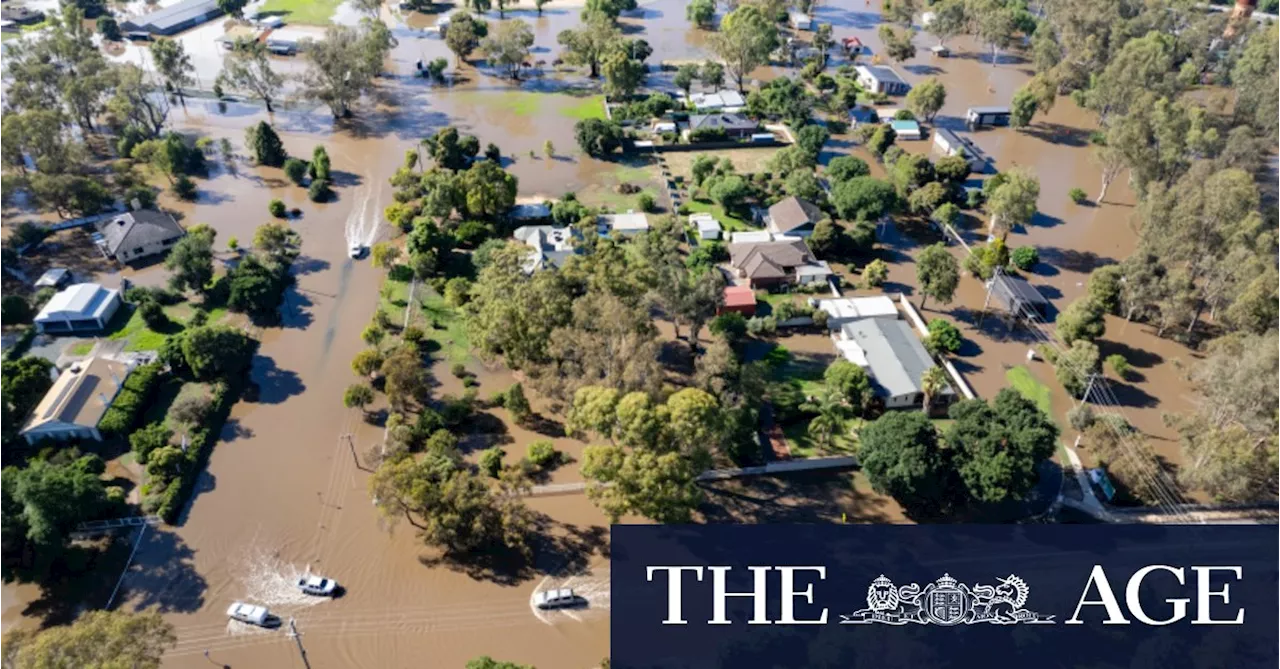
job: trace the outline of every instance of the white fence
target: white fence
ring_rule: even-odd
[[[950,360],[942,358],[942,365],[949,375],[957,388],[966,399],[977,399],[976,395]],[[926,324],[913,305],[901,292],[897,297],[900,305],[922,337],[927,337],[929,333]]]

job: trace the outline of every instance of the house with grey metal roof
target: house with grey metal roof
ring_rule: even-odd
[[[774,235],[783,235],[807,238],[813,234],[816,223],[824,217],[822,210],[816,205],[806,200],[792,196],[782,200],[769,207],[768,216],[767,230]]]
[[[30,445],[45,440],[65,441],[74,438],[102,440],[98,425],[132,369],[132,364],[96,357],[82,362],[74,363],[60,375],[34,410],[20,432]]]
[[[104,255],[123,263],[130,262],[167,251],[186,233],[172,216],[162,211],[145,209],[134,211],[121,213],[97,224],[97,242]]]
[[[888,95],[904,95],[912,88],[892,67],[877,65],[857,65],[855,69],[858,83],[866,89],[873,93],[882,93]]]
[[[560,268],[576,251],[576,239],[581,235],[572,227],[556,227],[548,225],[535,225],[533,226],[522,226],[513,231],[513,237],[531,248],[531,252],[526,258],[523,269],[530,274],[545,268]]]
[[[750,137],[759,127],[759,123],[743,115],[734,113],[716,113],[710,114],[690,115],[688,122],[688,129],[691,134],[700,130],[722,130],[730,137]]]
[[[925,372],[936,364],[907,323],[901,320],[874,317],[855,320],[841,326],[836,342],[837,349],[845,359],[865,369],[871,378],[873,391],[888,409],[919,407],[923,401],[921,381]],[[937,400],[942,404],[950,402],[956,395],[948,386]]]
[[[995,276],[987,284],[992,296],[1011,312],[1017,315],[1029,315],[1031,311],[1040,316],[1047,315],[1049,302],[1041,292],[1024,279],[1002,273]]]
[[[224,13],[215,0],[182,0],[175,4],[147,14],[120,22],[120,30],[129,33],[144,33],[167,36],[173,35],[206,22]]]

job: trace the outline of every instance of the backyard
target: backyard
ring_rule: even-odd
[[[700,156],[709,156],[717,160],[728,159],[734,166],[735,171],[739,174],[751,174],[769,171],[768,162],[780,150],[774,147],[765,148],[746,148],[709,152],[697,151],[679,152],[673,151],[662,154],[673,175],[682,177],[688,182],[692,177],[692,162]]]
[[[290,23],[327,26],[338,6],[342,4],[342,0],[267,0],[259,9],[259,14],[279,15]]]

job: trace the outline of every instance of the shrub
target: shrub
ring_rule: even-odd
[[[826,123],[826,127],[831,134],[845,134],[848,130],[848,123],[841,120],[829,119]]]
[[[700,128],[690,132],[688,136],[690,143],[713,142],[718,142],[727,141],[729,138],[727,131],[722,128]]]
[[[556,450],[552,441],[548,440],[540,440],[532,442],[528,447],[526,459],[531,463],[540,469],[545,469],[553,465],[559,461],[561,454]]]
[[[505,453],[500,447],[494,446],[481,452],[479,459],[479,466],[482,471],[491,477],[497,478],[502,466],[502,460]]]
[[[1070,190],[1068,194],[1072,201],[1076,204],[1084,204],[1089,199],[1086,193],[1083,189],[1076,187]]]
[[[1023,271],[1031,271],[1039,261],[1038,250],[1034,247],[1027,246],[1015,249],[1011,254],[1010,259],[1014,266]]]
[[[197,188],[194,182],[187,175],[180,175],[171,187],[174,194],[182,200],[189,201],[195,200],[197,196]]]
[[[125,380],[120,390],[99,422],[98,426],[102,433],[108,435],[121,435],[129,433],[134,427],[138,418],[149,403],[162,375],[162,366],[159,362],[143,365],[134,370]]]
[[[637,199],[638,208],[644,212],[653,212],[657,206],[652,195],[648,193],[641,193]]]
[[[1079,432],[1083,432],[1094,424],[1096,420],[1096,415],[1091,405],[1087,404],[1083,404],[1068,411],[1066,415],[1069,423],[1072,428]]]
[[[268,209],[270,214],[277,218],[286,218],[287,210],[285,203],[279,199],[273,199],[269,202]]]
[[[879,288],[887,280],[889,269],[887,265],[883,260],[875,259],[865,266],[861,275],[861,283],[863,288]]]
[[[722,336],[730,343],[736,342],[747,334],[747,319],[739,312],[727,312],[718,316],[710,322],[709,328],[712,334]]]
[[[312,202],[322,203],[328,201],[331,195],[331,191],[328,180],[317,178],[315,177],[308,188],[308,197]]]
[[[23,323],[28,323],[32,320],[33,316],[32,310],[26,299],[17,295],[8,295],[0,299],[0,320],[6,324]]]
[[[532,410],[527,398],[523,390],[522,384],[516,383],[507,390],[503,399],[503,405],[507,410],[511,412],[513,419],[519,424],[525,424],[532,416]]]
[[[302,185],[307,176],[308,170],[308,165],[305,161],[295,158],[289,158],[284,162],[283,169],[287,177],[297,185]]]
[[[457,378],[463,378],[469,375],[464,364],[460,363],[454,363],[451,367],[451,374]]]
[[[1119,354],[1112,354],[1105,358],[1104,364],[1114,372],[1119,378],[1126,378],[1131,370],[1131,365],[1123,355]]]
[[[756,316],[747,320],[747,330],[751,335],[756,336],[775,333],[777,328],[777,320],[772,316],[762,317]]]
[[[402,339],[406,342],[415,345],[417,345],[425,339],[425,333],[421,328],[415,325],[411,325],[403,330],[402,335]]]
[[[985,198],[983,192],[980,190],[975,189],[967,191],[966,196],[966,206],[970,209],[978,209],[983,203]]]

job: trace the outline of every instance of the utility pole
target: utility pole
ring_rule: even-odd
[[[345,437],[348,443],[353,460],[357,469],[371,473],[374,471],[364,467],[359,462],[354,446],[353,438],[351,434],[346,434]]]
[[[997,267],[991,280],[986,285],[986,292],[983,309],[979,319],[978,328],[981,329],[982,323],[988,310],[995,281],[995,280],[999,275],[1001,269]]]
[[[1088,402],[1092,388],[1098,376],[1097,372],[1092,372],[1089,376],[1087,385],[1080,401],[1075,403],[1078,407],[1081,403]]]
[[[295,640],[301,658],[306,669],[311,669],[305,648],[303,646],[301,640],[301,635],[297,630],[294,617],[290,617],[289,622],[289,629],[288,636]]]

